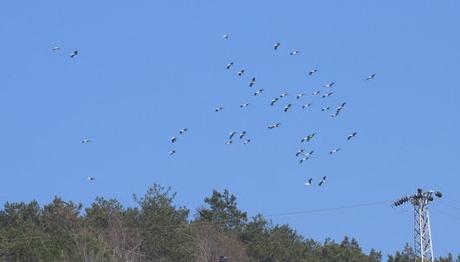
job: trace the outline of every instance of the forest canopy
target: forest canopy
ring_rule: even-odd
[[[0,213],[0,260],[5,261],[237,261],[260,261],[264,262],[287,261],[338,261],[374,262],[383,261],[382,253],[373,249],[368,253],[363,252],[356,239],[345,236],[341,241],[326,239],[323,243],[302,236],[287,224],[278,225],[261,215],[249,218],[247,213],[238,208],[236,197],[227,190],[221,192],[214,190],[192,217],[189,208],[174,205],[175,194],[171,189],[155,184],[141,197],[133,196],[137,204],[133,207],[125,207],[117,200],[97,197],[89,207],[85,208],[80,204],[55,197],[51,203],[40,207],[37,201],[13,203],[6,203]],[[415,255],[411,247],[407,244],[403,250],[384,258],[389,262],[403,262],[414,261]],[[455,258],[450,254],[446,257],[437,259],[438,262],[460,262],[460,256]]]

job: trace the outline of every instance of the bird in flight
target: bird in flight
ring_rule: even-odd
[[[368,78],[364,79],[367,81],[367,80],[371,80],[371,79],[375,78],[376,74],[374,74],[376,73],[372,74],[366,77]]]
[[[313,139],[316,134],[316,132],[315,132],[311,134],[310,134],[305,137],[301,139],[301,143],[305,142],[309,142],[312,138]]]
[[[238,71],[237,75],[240,76],[242,76],[244,74],[245,70],[246,69],[240,69],[242,70]]]
[[[81,142],[82,144],[86,144],[91,142],[91,140],[89,139],[83,139]]]
[[[351,140],[353,138],[357,136],[357,132],[353,132],[353,133],[347,136],[347,140]]]
[[[294,50],[290,52],[290,55],[296,55],[300,53],[300,51],[298,50]]]
[[[276,123],[271,125],[270,126],[269,124],[268,129],[272,129],[277,128],[282,124],[280,123]]]
[[[228,40],[229,39],[229,35],[225,34],[221,37],[225,40]]]
[[[304,157],[299,160],[299,164],[301,164],[310,158],[311,157],[306,156]]]
[[[307,157],[311,156],[314,152],[314,150],[313,150],[309,152],[304,154],[304,156],[309,156]]]
[[[244,145],[246,145],[250,143],[251,141],[251,139],[248,139],[244,141]]]
[[[327,111],[331,108],[329,107],[325,107],[320,110],[324,112],[325,111]]]
[[[256,96],[260,94],[264,91],[264,89],[260,89],[253,94],[255,96]]]
[[[232,69],[231,68],[234,64],[234,62],[229,62],[231,63],[227,64],[226,69],[228,70]]]
[[[280,98],[283,98],[287,96],[289,94],[287,93],[282,93],[280,96]]]
[[[255,85],[256,81],[256,77],[253,77],[249,83],[249,87],[253,87]]]
[[[170,139],[171,143],[175,143],[177,140],[177,138],[175,137],[173,137]]]
[[[303,149],[301,149],[296,152],[296,157],[297,157],[302,154],[305,150]]]
[[[219,107],[215,108],[215,112],[219,112],[219,111],[223,110],[223,107],[221,106],[217,106]]]
[[[284,112],[286,112],[291,108],[292,104],[289,104],[284,107]]]
[[[87,177],[87,180],[89,181],[93,181],[96,179],[93,177]]]
[[[316,91],[311,94],[313,95],[318,95],[322,92],[320,91]]]
[[[308,72],[309,77],[310,76],[314,74],[319,71],[318,69],[314,69]]]
[[[51,49],[54,53],[55,52],[60,50],[60,47],[58,46],[56,46]]]
[[[298,99],[299,99],[304,96],[304,93],[300,93],[295,97]]]
[[[229,145],[233,143],[233,141],[231,140],[229,140],[224,144]]]
[[[346,104],[346,102],[343,102],[336,110],[336,112],[330,116],[334,117],[338,116],[341,111],[342,110],[343,110]]]
[[[189,130],[186,128],[184,128],[180,130],[179,133],[179,134],[183,134]]]
[[[272,106],[280,99],[277,97],[273,99],[270,104]]]
[[[312,180],[314,179],[310,178],[304,183],[305,186],[309,186],[312,185]]]
[[[307,103],[307,104],[302,105],[302,109],[305,109],[311,106],[311,103]]]
[[[79,51],[77,50],[73,51],[70,55],[70,58],[73,58],[78,55]]]
[[[244,139],[242,138],[246,135],[246,131],[242,131],[239,137],[240,139]]]
[[[279,42],[275,43],[273,46],[274,50],[276,50],[280,47],[281,43]]]
[[[323,95],[322,94],[322,98],[326,98],[334,94],[333,92],[328,92],[330,93],[327,93]]]
[[[323,177],[320,181],[318,185],[318,186],[322,186],[325,182],[327,177],[325,176],[323,176]]]
[[[244,103],[240,105],[240,108],[244,108],[250,105],[248,104],[250,103]]]
[[[325,84],[324,87],[328,88],[332,87],[335,83],[336,82],[330,82],[332,83]]]
[[[229,133],[229,141],[230,139],[231,141],[234,136],[235,134],[236,136],[237,132],[233,131]]]
[[[169,155],[173,155],[177,153],[176,152],[175,150],[171,150],[170,152],[169,150]]]
[[[336,153],[342,150],[341,148],[335,148],[337,149],[332,150],[329,152],[331,155]]]

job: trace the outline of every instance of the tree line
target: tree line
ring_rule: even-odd
[[[149,261],[172,262],[189,261],[212,262],[250,261],[259,262],[297,261],[316,262],[322,261],[333,262],[378,262],[383,261],[382,253],[373,249],[368,253],[363,252],[357,241],[346,236],[339,242],[330,239],[320,242],[303,237],[288,225],[276,225],[262,215],[248,218],[247,213],[238,208],[236,197],[227,190],[221,192],[215,191],[204,199],[204,204],[190,220],[190,210],[185,207],[179,207],[174,204],[175,193],[168,188],[155,184],[141,197],[134,196],[136,207],[125,207],[117,200],[97,197],[90,207],[84,208],[81,204],[65,201],[56,196],[50,204],[40,206],[36,201],[13,203],[6,203],[0,213],[0,261],[122,261]],[[387,257],[387,262],[413,262],[416,257],[411,247],[407,244],[403,250]],[[446,257],[440,258],[436,262],[460,262],[460,256],[455,259],[450,254]]]

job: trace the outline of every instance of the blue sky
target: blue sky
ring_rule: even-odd
[[[460,35],[459,2],[454,0],[438,1],[419,0],[399,1],[342,1],[336,0],[314,1],[194,1],[27,1],[5,0],[0,4],[0,112],[2,145],[0,149],[2,183],[0,202],[37,200],[46,204],[54,195],[88,204],[97,196],[120,199],[125,205],[133,205],[132,193],[141,194],[153,183],[169,186],[178,192],[177,203],[195,210],[214,189],[228,189],[238,197],[240,207],[251,215],[258,213],[269,214],[390,200],[415,191],[418,187],[438,189],[445,193],[445,198],[433,205],[431,216],[435,254],[459,253],[456,238],[459,234],[460,206],[458,153],[460,129],[457,104],[460,94],[458,87]],[[412,215],[409,207],[395,210],[386,205],[300,215],[273,217],[274,222],[290,224],[306,237],[322,241],[328,237],[341,240],[344,235],[356,237],[365,250],[376,248],[390,254],[412,240]],[[300,138],[312,132],[319,133],[306,148],[315,150],[314,157],[301,166],[293,154],[302,147]],[[253,142],[249,145],[224,145],[228,132],[246,130]],[[347,107],[336,120],[320,110],[323,106],[336,106],[347,101]],[[324,89],[322,85],[335,80],[332,97],[324,99],[311,96],[311,92]],[[325,188],[304,188],[303,183],[309,177],[317,178],[328,176]],[[185,127],[190,130],[172,147],[169,138]],[[269,101],[284,91],[290,94],[274,107],[269,107]],[[354,141],[346,141],[346,136],[353,131],[360,133]],[[275,122],[283,123],[279,129],[269,130],[265,127]],[[251,76],[257,77],[256,88],[248,88]],[[374,81],[362,81],[370,73],[378,73]],[[339,146],[344,150],[332,156],[327,152]],[[289,103],[294,105],[289,113],[282,112],[282,107]],[[74,60],[67,57],[74,49],[81,53]],[[310,78],[305,72],[314,68],[321,70]],[[266,89],[261,96],[255,97],[251,93],[260,88]],[[308,93],[300,102],[293,97],[300,92]],[[283,44],[276,53],[271,46],[278,41]],[[230,72],[224,68],[231,60],[236,64]],[[243,67],[246,75],[239,79],[235,73]],[[313,104],[307,111],[299,108],[307,101]],[[85,145],[80,144],[81,138],[89,138],[94,142]],[[225,109],[217,114],[212,110],[220,104]],[[50,49],[58,44],[62,50],[54,54]],[[295,48],[302,52],[296,56],[288,55]],[[167,154],[173,148],[178,152],[173,158]],[[252,104],[243,110],[238,106],[245,102]],[[86,181],[88,176],[97,177],[93,184]],[[224,33],[231,37],[227,42],[221,38]]]

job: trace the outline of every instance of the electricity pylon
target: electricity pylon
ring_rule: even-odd
[[[432,246],[431,231],[429,214],[428,207],[429,203],[433,201],[435,196],[439,198],[443,197],[440,191],[435,192],[431,190],[425,192],[421,189],[417,189],[417,193],[413,195],[409,196],[405,196],[401,198],[394,202],[393,206],[398,206],[402,205],[407,202],[410,202],[414,207],[414,249],[416,257],[414,262],[434,262],[433,248]]]

